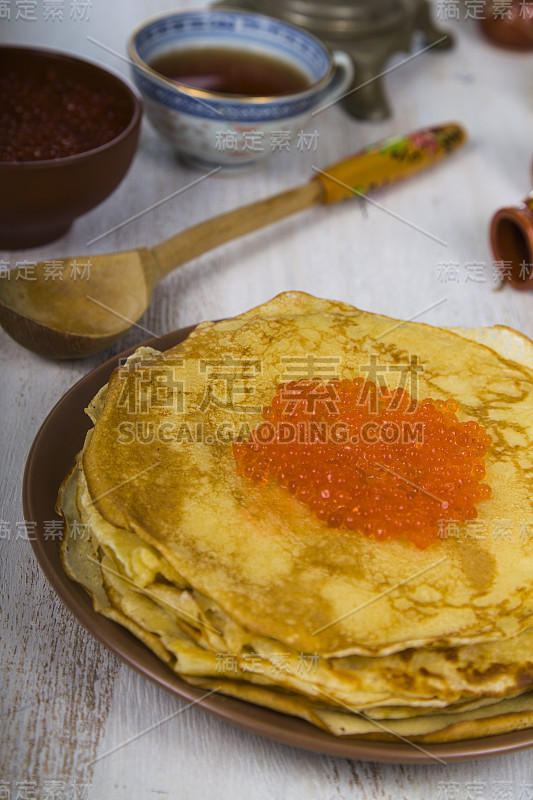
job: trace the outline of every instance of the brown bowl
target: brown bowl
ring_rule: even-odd
[[[119,77],[96,65],[66,53],[16,46],[0,46],[0,74],[14,73],[23,77],[33,79],[51,70],[61,79],[73,81],[92,90],[104,91],[119,102],[123,111],[123,126],[119,133],[105,143],[74,155],[38,160],[0,160],[0,248],[12,249],[34,247],[57,239],[67,231],[75,219],[98,205],[114,191],[126,175],[136,151],[142,113],[142,104],[132,89]]]

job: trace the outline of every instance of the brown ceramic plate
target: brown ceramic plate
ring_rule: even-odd
[[[183,681],[138,640],[121,626],[94,612],[89,596],[80,585],[68,578],[61,565],[58,539],[44,537],[44,521],[58,519],[54,509],[59,486],[71,467],[76,453],[81,449],[90,421],[83,410],[107,379],[120,360],[136,348],[132,348],[101,365],[75,384],[54,407],[39,430],[28,456],[23,483],[23,507],[26,520],[37,523],[33,550],[47,578],[69,609],[88,630],[123,661],[166,690],[225,721],[257,734],[298,747],[336,756],[388,763],[431,763],[437,760],[449,761],[479,758],[522,749],[533,745],[533,728],[508,734],[447,744],[421,746],[401,741],[390,743],[338,738],[321,730],[302,720],[215,693],[203,699],[206,692]],[[184,340],[193,328],[181,329],[145,343],[163,351]]]

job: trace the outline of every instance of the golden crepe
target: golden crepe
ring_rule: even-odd
[[[128,366],[117,370],[88,410],[95,423],[76,466],[62,488],[59,505],[67,523],[62,555],[67,572],[90,590],[96,609],[125,625],[188,681],[301,716],[339,735],[406,736],[429,742],[519,728],[531,723],[533,678],[533,556],[530,545],[532,464],[528,449],[533,439],[533,344],[505,328],[495,332],[447,331],[416,323],[404,323],[298,293],[287,293],[230,321],[200,324],[185,342],[160,355],[142,350]],[[485,461],[493,497],[479,504],[476,524],[458,521],[452,535],[420,550],[407,539],[380,542],[352,530],[333,529],[273,480],[259,487],[238,473],[231,445],[236,435],[245,436],[260,423],[262,410],[289,373],[316,366],[341,378],[354,378],[371,363],[384,370],[389,387],[415,372],[418,398],[458,399],[461,419],[476,419],[495,440]],[[91,540],[83,544],[71,533],[79,525],[90,526]]]

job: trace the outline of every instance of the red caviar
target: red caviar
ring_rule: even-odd
[[[438,539],[443,520],[471,520],[477,517],[476,504],[491,497],[491,487],[481,482],[485,474],[485,456],[493,438],[475,421],[459,422],[456,415],[460,405],[453,399],[416,401],[405,389],[390,390],[359,378],[354,380],[332,380],[325,383],[318,379],[286,383],[279,386],[271,403],[263,409],[263,423],[253,430],[248,440],[237,440],[233,446],[238,472],[258,485],[263,485],[273,478],[291,494],[308,505],[317,516],[331,527],[355,530],[379,540],[408,539],[421,549]]]
[[[125,129],[131,117],[130,103],[104,87],[94,87],[80,80],[63,76],[51,67],[37,76],[21,74],[14,70],[0,76],[0,162],[23,162],[61,158],[75,155],[98,147],[110,141]]]

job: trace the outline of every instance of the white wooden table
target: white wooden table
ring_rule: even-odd
[[[470,132],[470,144],[445,164],[375,196],[381,207],[356,201],[336,207],[315,209],[216,250],[183,267],[160,286],[141,325],[156,335],[204,319],[234,315],[290,288],[344,300],[364,309],[435,324],[475,326],[504,323],[533,337],[533,293],[496,291],[487,236],[490,216],[497,207],[519,201],[530,188],[533,115],[532,55],[503,52],[485,43],[462,3],[458,19],[447,23],[457,34],[457,48],[447,53],[426,53],[391,72],[386,81],[396,116],[379,124],[357,123],[335,106],[315,117],[308,128],[315,136],[316,149],[281,152],[259,170],[233,178],[213,177],[186,189],[199,175],[182,165],[145,121],[137,157],[124,183],[103,205],[79,220],[61,241],[33,250],[0,254],[9,265],[73,255],[118,250],[153,243],[210,216],[306,181],[314,165],[322,167],[382,137],[449,120],[461,121]],[[181,703],[122,664],[79,625],[45,581],[22,531],[21,482],[27,451],[47,412],[72,384],[107,357],[147,337],[141,329],[136,329],[108,352],[83,361],[63,363],[44,360],[22,349],[0,330],[1,420],[0,498],[2,643],[0,654],[1,709],[0,798],[89,798],[96,800],[215,797],[256,799],[407,798],[414,800],[526,800],[533,797],[533,753],[529,751],[485,760],[424,767],[388,766],[332,758],[294,749],[236,729],[193,707],[176,716]],[[126,74],[128,64],[108,51],[123,53],[126,36],[143,19],[172,5],[162,0],[103,0],[58,2],[0,2],[0,41],[39,44],[80,53]],[[183,187],[184,191],[128,224],[121,223]],[[86,243],[117,225],[118,229],[89,247]],[[441,17],[454,4],[437,4]]]

